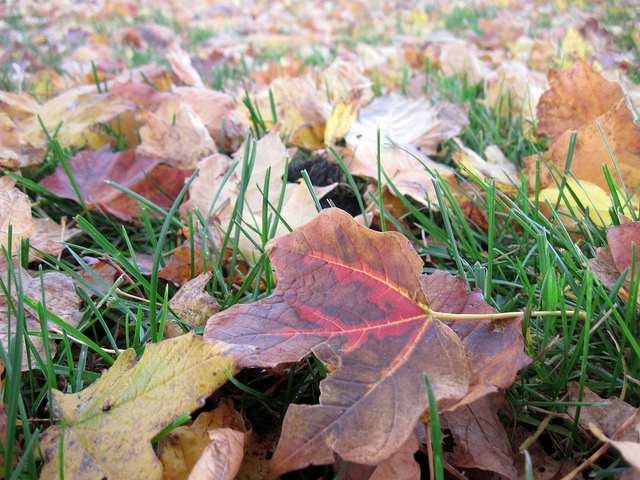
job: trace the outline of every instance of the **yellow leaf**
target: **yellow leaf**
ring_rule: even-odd
[[[584,59],[589,57],[591,53],[591,48],[588,47],[580,33],[574,26],[568,26],[566,34],[562,41],[562,48],[567,53],[575,53],[579,57]]]
[[[575,222],[571,210],[576,216],[580,216],[580,208],[570,191],[571,189],[583,207],[588,210],[589,217],[596,225],[603,226],[607,226],[611,225],[611,217],[608,210],[613,206],[611,194],[607,192],[597,185],[590,182],[584,181],[577,182],[573,179],[569,179],[564,192],[568,202],[561,198],[557,211],[560,218],[566,225]],[[550,188],[546,188],[540,191],[541,207],[543,199],[547,199],[552,206],[557,205],[560,194],[559,189],[555,187]],[[634,210],[638,209],[638,201],[636,200],[633,205]],[[622,191],[619,195],[623,196]],[[544,212],[545,208],[540,209]]]
[[[201,407],[207,397],[227,380],[224,370],[225,365],[233,372],[237,371],[233,357],[229,355],[217,344],[207,342],[192,333],[148,346],[140,360],[136,361],[136,353],[132,348],[122,352],[115,363],[101,378],[78,394],[67,394],[53,389],[53,409],[56,416],[66,421],[63,440],[60,426],[52,426],[44,432],[41,441],[45,463],[40,479],[60,479],[58,450],[61,443],[64,450],[64,472],[67,478],[98,479],[104,478],[151,479],[162,479],[162,464],[156,456],[150,441],[158,433],[178,417]]]
[[[352,124],[357,118],[361,103],[363,90],[361,88],[355,87],[349,94],[346,99],[340,99],[334,106],[327,120],[324,135],[324,142],[331,144],[337,139],[343,137],[349,130]]]

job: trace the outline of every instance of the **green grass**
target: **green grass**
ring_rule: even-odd
[[[455,200],[459,187],[440,179],[431,210],[396,191],[408,213],[400,220],[385,212],[383,225],[394,226],[412,240],[418,253],[427,261],[424,272],[442,268],[462,277],[483,292],[488,303],[500,311],[525,310],[524,332],[527,352],[537,359],[505,394],[513,410],[513,419],[505,419],[506,424],[526,426],[531,433],[545,425],[541,438],[551,454],[579,458],[593,446],[593,439],[567,417],[567,382],[578,382],[581,393],[586,386],[605,398],[620,397],[637,407],[640,396],[640,357],[638,316],[633,302],[625,303],[616,296],[621,282],[611,292],[598,283],[586,260],[595,256],[597,248],[607,246],[605,229],[586,219],[579,210],[568,213],[576,223],[570,230],[557,219],[543,218],[533,200],[539,194],[522,188],[507,196],[490,180],[460,176],[459,183],[468,185],[474,207],[490,222],[487,230],[471,222]],[[82,320],[76,329],[48,312],[44,299],[21,296],[21,271],[9,263],[8,281],[0,282],[5,295],[18,292],[8,309],[17,321],[14,341],[0,355],[7,368],[2,399],[7,406],[7,440],[5,446],[5,478],[37,478],[41,465],[37,458],[37,435],[54,420],[47,401],[52,388],[75,393],[99,378],[101,371],[114,362],[114,353],[132,347],[140,355],[147,343],[161,340],[164,322],[177,319],[166,305],[177,287],[158,278],[157,272],[184,239],[178,229],[184,222],[177,214],[180,197],[168,211],[147,204],[140,222],[123,224],[95,209],[76,219],[82,233],[70,241],[61,259],[48,256],[36,268],[61,271],[76,280],[83,303]],[[250,186],[256,146],[249,142],[241,165],[240,197],[220,252],[203,245],[214,277],[207,289],[223,307],[258,301],[276,287],[268,257],[245,258],[245,271],[236,262],[239,238],[249,236],[260,251],[274,234],[282,203],[266,204],[262,218],[251,218],[241,194]],[[222,388],[220,394],[231,398],[258,432],[279,428],[290,403],[318,403],[319,383],[328,374],[321,362],[311,355],[278,375],[258,370],[244,370]],[[524,138],[520,117],[501,117],[485,108],[482,85],[470,85],[463,76],[447,77],[434,70],[427,79],[442,100],[471,103],[470,126],[461,137],[464,144],[479,153],[490,144],[499,145],[508,158],[520,167],[523,157],[547,149],[543,140],[535,144]],[[76,203],[58,198],[38,185],[38,181],[74,154],[56,147],[54,140],[43,164],[18,176],[19,186],[32,197],[35,215],[50,218],[72,217],[82,210]],[[42,325],[52,321],[62,333],[49,333],[46,328],[31,333],[58,343],[41,358],[27,337],[25,309],[34,311]],[[451,29],[477,28],[477,18],[494,13],[457,7],[444,24]],[[249,74],[246,67],[223,65],[213,72],[211,86],[220,90],[227,81],[238,81]],[[96,276],[85,257],[101,258],[119,267],[123,276],[113,283]],[[612,450],[588,471],[599,478],[611,478],[623,464]],[[330,467],[311,467],[286,478],[334,478]],[[357,30],[358,40],[380,43],[385,39],[367,23]],[[157,50],[133,51],[132,66],[162,58]],[[344,173],[361,206],[367,182]],[[151,275],[141,269],[137,256],[152,253],[155,259]],[[186,33],[193,46],[205,42],[209,32],[195,29]],[[331,61],[318,51],[303,60],[307,64],[320,67]],[[630,214],[619,191],[610,215]],[[188,226],[206,237],[205,218],[193,216]],[[153,10],[147,19],[176,28],[163,12]],[[275,61],[284,51],[264,49],[260,61]],[[555,179],[568,199],[574,193],[559,174]],[[266,133],[259,112],[255,112],[256,137]],[[60,61],[34,45],[33,52],[53,63]],[[33,359],[33,366],[23,374],[19,369],[23,357]],[[15,91],[16,85],[5,75],[0,88]],[[10,18],[12,28],[27,30],[20,18]],[[226,247],[233,250],[231,266],[223,262]],[[11,467],[12,452],[17,452],[21,464]],[[443,150],[442,161],[451,164],[450,156]],[[557,311],[556,315],[539,315],[546,311]],[[265,195],[270,184],[260,185]],[[453,141],[442,148],[455,149]],[[378,82],[377,94],[385,94]],[[541,161],[540,172],[549,168]],[[17,262],[26,263],[24,254]]]

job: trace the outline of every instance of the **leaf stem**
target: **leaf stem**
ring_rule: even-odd
[[[515,318],[523,315],[523,312],[518,311],[489,314],[458,314],[443,312],[432,311],[433,316],[441,320],[445,319],[450,320],[493,320],[511,318]],[[577,312],[573,310],[561,311],[534,311],[530,313],[530,316],[542,317],[543,316],[561,316],[563,313],[569,316]],[[586,312],[582,311],[578,311],[578,318],[582,320],[586,320]]]

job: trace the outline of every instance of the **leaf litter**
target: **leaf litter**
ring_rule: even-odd
[[[314,353],[328,369],[318,404],[289,406],[269,475],[313,464],[333,464],[336,471],[351,460],[345,478],[417,478],[421,471],[412,456],[418,447],[412,430],[429,407],[420,373],[429,373],[444,423],[457,445],[445,458],[455,468],[488,470],[510,478],[523,478],[523,467],[496,412],[501,393],[530,362],[522,335],[522,319],[451,320],[456,314],[491,315],[496,311],[461,278],[438,270],[426,276],[411,243],[399,233],[374,233],[334,208],[317,214],[314,199],[305,184],[283,183],[286,167],[297,151],[327,156],[325,143],[334,146],[357,181],[375,184],[379,163],[397,189],[371,190],[362,223],[380,222],[380,208],[370,200],[377,196],[405,229],[407,211],[388,196],[405,195],[433,211],[440,181],[456,187],[465,169],[510,195],[522,177],[528,195],[542,187],[538,208],[553,221],[546,204],[556,205],[563,222],[579,209],[608,226],[607,243],[588,264],[608,290],[635,264],[636,222],[617,224],[608,213],[615,199],[601,165],[606,164],[618,189],[639,185],[633,101],[638,98],[630,79],[637,60],[611,47],[615,35],[561,0],[554,2],[561,28],[541,29],[531,24],[549,12],[531,2],[509,2],[492,18],[478,18],[478,29],[459,36],[433,27],[444,25],[443,11],[389,4],[382,12],[362,2],[348,2],[340,7],[302,2],[267,9],[211,6],[196,16],[196,4],[170,10],[186,34],[178,38],[169,26],[132,23],[147,7],[111,0],[74,11],[70,6],[19,4],[15,11],[39,26],[42,40],[30,44],[24,31],[0,23],[12,40],[0,52],[3,59],[17,59],[2,85],[17,84],[17,91],[0,91],[0,165],[16,173],[28,167],[49,169],[50,136],[68,157],[69,174],[62,164],[39,184],[59,197],[79,202],[76,186],[88,209],[140,224],[144,221],[139,201],[112,185],[117,183],[159,207],[168,209],[195,168],[199,170],[180,209],[185,240],[160,271],[161,278],[184,287],[169,302],[182,327],[170,319],[164,331],[178,337],[147,348],[137,364],[132,350],[122,350],[113,367],[77,395],[88,400],[82,409],[72,395],[54,391],[50,405],[67,427],[51,426],[41,439],[45,450],[44,478],[57,476],[57,447],[64,442],[65,472],[100,477],[122,462],[116,476],[156,478],[163,473],[149,441],[175,418],[194,410],[227,379],[219,368],[226,366],[233,375],[241,367],[281,369]],[[462,99],[447,101],[428,75],[433,72],[474,85],[483,83],[488,107],[504,116],[521,116],[525,136],[548,135],[550,148],[521,161],[500,156],[490,144],[483,157],[458,139],[453,159],[459,171],[439,161],[477,115]],[[17,247],[21,239],[50,255],[64,255],[62,242],[78,232],[30,214],[38,205],[8,182],[0,201],[0,245]],[[207,290],[214,267],[204,250],[221,251],[219,268],[235,281],[250,271],[242,257],[257,259],[265,247],[279,280],[274,291],[263,298],[222,310]],[[242,471],[254,433],[219,425],[201,438],[209,454],[194,456],[180,473],[228,478]],[[80,304],[70,277],[59,271],[42,275],[47,310],[75,328],[80,322]],[[234,207],[239,196],[245,198],[244,228],[258,230],[283,193],[281,219],[272,241],[251,242],[240,236],[239,255],[233,259],[223,234],[238,221]],[[168,368],[185,381],[184,389],[158,384],[159,392],[169,388],[178,407],[171,411],[135,406],[144,396],[143,371]],[[216,381],[203,384],[205,374],[193,376],[179,366],[201,354],[179,355],[185,343],[216,357]],[[40,279],[21,267],[2,264],[4,285],[11,269],[19,271],[28,299],[41,301]],[[105,394],[121,376],[134,378],[131,410],[120,410],[120,392]],[[133,54],[158,51],[166,63],[131,64],[119,56],[121,41]],[[46,44],[63,59],[63,70],[54,70],[32,53]],[[41,332],[39,313],[26,305],[25,322],[28,332]],[[200,231],[188,231],[198,208],[211,234],[204,241]],[[5,297],[0,330],[15,332],[15,321]],[[111,38],[95,30],[95,21],[109,21],[122,19]],[[556,183],[557,173],[573,175],[566,185],[577,193],[568,200]],[[44,359],[43,334],[29,334],[30,348]],[[189,33],[233,31],[198,44]],[[633,279],[628,272],[617,295],[626,302]],[[181,329],[201,329],[208,317],[204,344]],[[345,42],[350,36],[389,39],[394,42]],[[331,198],[332,186],[314,188],[315,196]],[[309,59],[335,56],[326,69]],[[532,456],[547,465],[547,457],[532,444]],[[473,211],[466,198],[458,196],[462,211]],[[637,435],[619,447],[637,449]],[[242,166],[252,163],[253,172],[248,183]],[[130,460],[134,445],[141,456],[136,464]],[[633,217],[637,202],[630,202],[625,211]],[[230,416],[242,418],[227,404]],[[26,81],[32,94],[21,93]],[[109,455],[97,458],[103,446]],[[606,429],[595,436],[613,435]]]

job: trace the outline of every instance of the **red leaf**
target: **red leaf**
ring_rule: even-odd
[[[434,318],[420,283],[422,261],[412,248],[407,238],[396,232],[378,233],[360,226],[348,214],[337,209],[327,209],[306,225],[272,242],[270,256],[280,282],[272,295],[254,304],[237,305],[210,318],[205,331],[205,338],[230,344],[242,367],[270,367],[299,360],[311,351],[322,361],[335,369],[321,384],[320,405],[291,405],[284,420],[283,433],[271,464],[272,470],[282,473],[314,464],[332,463],[337,455],[348,461],[375,465],[388,458],[403,444],[413,430],[416,420],[429,406],[422,372],[428,373],[439,403],[455,404],[468,393],[469,371],[462,344],[451,328]]]
[[[133,149],[112,154],[109,145],[94,151],[88,150],[82,151],[68,161],[72,173],[87,207],[95,210],[97,205],[105,211],[127,222],[139,214],[138,202],[119,190],[107,184],[104,180],[109,180],[126,187],[161,207],[169,207],[173,203],[165,194],[174,197],[178,194],[191,172],[160,165],[161,159],[138,155]],[[60,165],[56,172],[41,181],[40,185],[61,197],[78,201],[78,198],[64,169]]]

